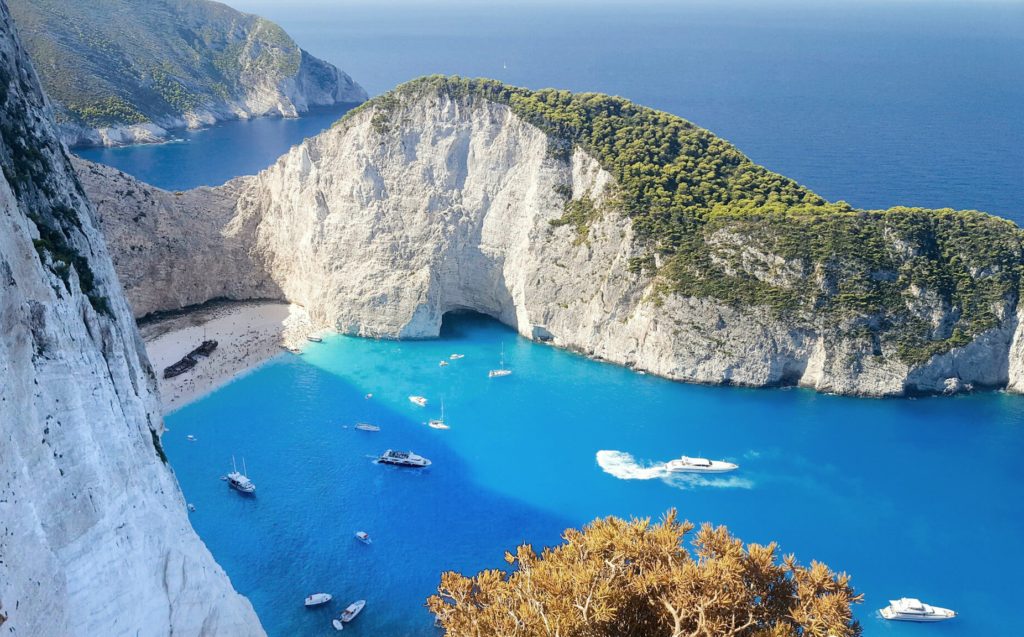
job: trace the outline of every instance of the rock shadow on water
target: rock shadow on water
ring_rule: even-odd
[[[171,415],[165,444],[187,500],[197,505],[191,522],[239,591],[250,598],[269,635],[333,634],[329,619],[353,599],[367,599],[367,609],[351,627],[364,634],[436,635],[431,618],[422,606],[426,597],[434,591],[442,571],[453,569],[468,574],[504,566],[503,551],[525,541],[538,545],[558,543],[562,530],[585,521],[568,519],[481,487],[473,478],[468,466],[440,435],[406,413],[365,397],[365,388],[309,364],[300,357],[285,357]],[[233,456],[244,457],[257,489],[255,498],[241,499],[218,479]],[[433,460],[426,470],[410,470],[374,464],[372,459],[388,448],[413,450]],[[336,598],[328,608],[310,611],[301,606],[306,594],[328,591]],[[362,432],[351,427],[362,419],[381,425],[381,432]],[[367,530],[374,542],[368,547],[353,538],[356,530]],[[186,432],[197,435],[198,443],[185,441]]]

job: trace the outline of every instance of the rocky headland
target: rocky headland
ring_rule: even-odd
[[[272,115],[294,117],[308,111],[310,107],[366,101],[367,93],[344,72],[304,51],[276,24],[257,16],[241,13],[223,4],[206,0],[74,0],[9,0],[10,10],[47,94],[53,104],[62,140],[71,146],[104,146],[165,141],[174,129],[198,128],[227,120]]]
[[[331,129],[296,147],[259,175],[185,193],[162,192],[112,169],[79,162],[78,173],[96,207],[123,285],[137,316],[217,299],[279,299],[304,306],[316,327],[372,337],[427,338],[437,335],[445,312],[470,309],[494,316],[528,337],[680,381],[751,386],[795,385],[848,395],[898,396],[919,392],[955,392],[977,387],[1024,389],[1024,335],[1018,315],[1023,233],[1011,222],[979,212],[901,208],[868,212],[828,201],[794,182],[754,164],[728,143],[680,118],[602,95],[518,89],[487,80],[435,77],[413,81],[352,111]]]

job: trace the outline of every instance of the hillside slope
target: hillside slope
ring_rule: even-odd
[[[1018,306],[1024,235],[1014,224],[980,212],[899,208],[864,212],[822,197],[753,163],[726,142],[680,118],[602,95],[518,89],[487,80],[433,77],[411,82],[350,112],[332,129],[298,146],[257,176],[235,180],[215,193],[236,201],[216,235],[246,246],[262,290],[277,288],[281,298],[304,305],[317,323],[358,335],[414,338],[435,336],[445,312],[470,308],[496,317],[525,335],[677,380],[759,386],[799,384],[822,391],[875,396],[959,390],[974,385],[1020,389],[1023,380]],[[115,256],[152,241],[150,225],[126,223],[142,205],[137,197],[101,198],[112,189],[108,168],[82,176],[89,194],[102,200],[99,210]],[[187,290],[151,289],[139,264],[119,271],[130,299],[145,299],[135,312],[178,308]],[[182,262],[201,258],[194,240],[170,230],[159,237]],[[230,281],[203,281],[199,286],[227,290]],[[172,206],[161,213],[178,219],[187,212]],[[133,191],[153,190],[136,182]]]
[[[263,18],[241,13],[221,3],[197,0],[10,0],[11,11],[47,94],[54,103],[63,138],[70,145],[109,145],[166,139],[169,129],[199,127],[223,120],[266,115],[296,116],[312,106],[365,101],[366,92],[342,71],[300,49],[279,26]]]
[[[184,501],[159,443],[163,431],[154,376],[91,208],[59,141],[35,75],[15,35],[6,5],[0,0],[0,365],[0,605],[0,631],[5,635],[263,635],[250,603],[240,596],[189,525]]]

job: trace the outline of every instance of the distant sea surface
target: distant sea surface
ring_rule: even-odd
[[[436,73],[493,77],[516,85],[611,93],[682,116],[733,142],[755,161],[796,180],[829,198],[868,208],[907,205],[977,209],[1024,221],[1024,4],[959,2],[687,2],[449,3],[228,0],[235,7],[266,16],[282,25],[304,48],[346,70],[373,95],[416,77]],[[83,151],[83,156],[115,165],[156,185],[173,188],[215,184],[269,165],[283,150],[334,121],[329,115],[298,124],[293,119],[225,125],[222,132],[185,136],[200,151],[186,152],[173,146]]]

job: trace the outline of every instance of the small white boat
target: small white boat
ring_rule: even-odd
[[[439,419],[432,419],[428,422],[428,426],[435,429],[444,430],[450,429],[450,427],[446,424],[444,416],[444,403],[442,399],[441,404],[441,415]]]
[[[448,366],[450,364],[446,361],[443,360],[439,362],[439,366],[442,367]]]
[[[430,466],[431,461],[410,451],[408,452],[396,451],[389,449],[377,459],[379,463],[410,467],[425,467]]]
[[[186,436],[186,440],[191,442],[195,442],[196,441],[196,437],[193,435],[190,434]]]
[[[880,610],[880,614],[884,619],[898,621],[931,622],[944,621],[955,617],[956,613],[951,610],[926,604],[915,598],[902,598],[898,600],[890,600],[890,605]]]
[[[297,347],[288,347],[287,349],[290,353],[297,354],[301,354],[301,350]]]
[[[378,426],[366,423],[357,423],[354,428],[358,430],[372,432],[378,432],[382,429]]]
[[[504,364],[504,354],[503,343],[502,345],[499,369],[493,369],[488,372],[488,378],[504,377],[510,375],[512,372],[512,370],[505,369]]]
[[[313,607],[328,603],[332,600],[332,595],[328,593],[316,593],[310,595],[305,598],[304,605],[307,607]]]
[[[232,457],[233,471],[225,476],[228,486],[244,494],[253,494],[256,490],[255,484],[244,474],[246,473],[244,457],[243,460],[243,472],[238,472],[235,463],[234,457]]]
[[[463,354],[452,353],[449,357],[450,360],[458,360],[464,358]]]
[[[368,545],[372,543],[370,536],[366,532],[362,531],[357,531],[355,534],[355,538],[361,542]]]
[[[425,407],[427,403],[427,399],[425,397],[416,395],[412,395],[408,397],[409,401],[421,407]]]
[[[347,606],[345,610],[342,612],[340,617],[341,621],[347,623],[351,621],[362,611],[366,604],[366,600],[359,600]]]
[[[373,396],[373,394],[371,393],[367,393],[364,398],[367,399],[371,399]]]
[[[715,461],[704,458],[695,458],[683,456],[677,459],[669,461],[665,466],[669,471],[676,472],[715,473],[723,473],[737,469],[739,465],[723,461]]]
[[[321,337],[313,336],[307,336],[306,339],[307,341],[317,343],[321,343],[323,339]]]
[[[191,503],[188,503],[187,508],[189,512],[194,512],[196,509],[195,505]]]

